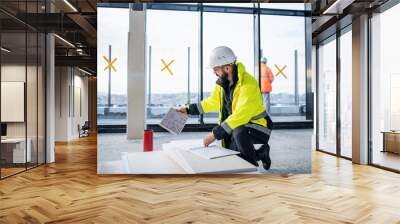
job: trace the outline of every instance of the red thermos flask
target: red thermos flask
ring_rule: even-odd
[[[153,130],[149,129],[145,129],[147,130],[144,130],[143,141],[143,148],[144,152],[148,152],[153,150]]]

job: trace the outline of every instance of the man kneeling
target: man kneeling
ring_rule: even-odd
[[[271,165],[271,160],[269,154],[270,149],[268,143],[271,132],[272,122],[263,105],[261,93],[257,81],[245,69],[244,65],[236,60],[236,56],[229,47],[221,46],[214,49],[210,55],[209,64],[209,68],[212,68],[214,73],[218,78],[215,88],[209,97],[198,104],[190,104],[176,110],[180,112],[195,115],[211,112],[219,111],[219,125],[213,128],[212,132],[205,136],[203,142],[206,147],[216,140],[222,140],[222,146],[226,148],[240,152],[239,156],[254,165],[258,167],[258,161],[262,161],[264,169],[268,170]],[[260,149],[255,150],[254,144],[263,144]]]

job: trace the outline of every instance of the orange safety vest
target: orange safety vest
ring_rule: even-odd
[[[271,83],[273,82],[274,78],[274,76],[271,69],[265,64],[263,63],[261,63],[261,92],[264,93],[268,93],[272,92],[272,87]]]

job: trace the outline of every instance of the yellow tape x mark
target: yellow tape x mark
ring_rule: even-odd
[[[111,59],[106,58],[108,57],[103,56],[103,59],[106,61],[107,65],[104,69],[105,72],[107,69],[111,69],[115,72],[117,71],[115,67],[114,66],[115,61],[116,63],[117,58],[114,58],[111,62]]]
[[[287,77],[283,72],[283,70],[288,66],[286,65],[280,69],[276,64],[274,65],[278,71],[279,72],[275,75],[276,77],[281,74],[286,80],[287,78]]]
[[[174,61],[173,59],[170,63],[167,64],[162,58],[161,60],[164,66],[161,70],[162,71],[164,71],[166,68],[167,70],[172,77],[173,75],[173,74],[169,67]]]

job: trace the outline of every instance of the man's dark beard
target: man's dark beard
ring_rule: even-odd
[[[228,74],[229,73],[224,72],[219,78],[219,82],[223,84],[225,84],[229,83]]]

